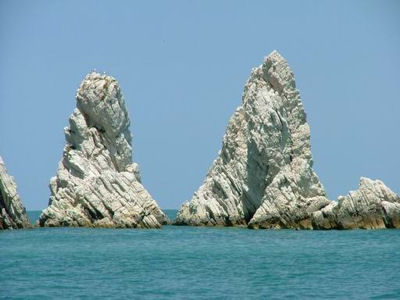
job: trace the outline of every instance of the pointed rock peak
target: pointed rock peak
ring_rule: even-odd
[[[295,89],[296,85],[295,84],[295,80],[294,75],[289,65],[285,59],[275,50],[271,54],[266,57],[262,65],[262,71],[264,80],[268,82],[280,93],[286,89],[288,91]]]
[[[347,196],[340,196],[337,202],[328,200],[323,187],[312,168],[313,163],[311,151],[310,130],[298,90],[296,89],[294,76],[287,62],[278,52],[273,51],[258,68],[253,69],[250,77],[245,86],[241,104],[230,120],[222,144],[222,148],[212,165],[204,181],[190,201],[183,204],[179,210],[175,223],[183,225],[205,225],[209,226],[220,225],[228,226],[237,225],[246,225],[251,228],[345,229],[356,228],[400,228],[400,197],[394,193],[380,181],[361,177],[358,190],[349,192]]]
[[[290,67],[284,58],[275,50],[265,57],[263,63],[258,67],[253,69],[249,79],[245,87],[245,94],[250,87],[255,85],[259,87],[261,85],[266,85],[267,88],[272,90],[277,93],[287,98],[293,98],[293,96],[297,96],[298,92],[296,89],[295,78],[292,71]],[[247,99],[243,98],[243,103]],[[259,90],[261,88],[256,88]]]
[[[311,228],[309,212],[319,209],[329,203],[325,196],[325,191],[317,176],[312,169],[312,160],[309,128],[299,94],[295,88],[294,77],[287,63],[275,50],[265,60],[262,65],[254,69],[245,87],[241,105],[230,119],[222,144],[222,149],[210,169],[203,184],[188,203],[182,205],[175,223],[195,225],[246,225],[256,228]]]
[[[264,57],[264,63],[269,64],[271,65],[275,63],[275,64],[281,62],[285,62],[286,64],[286,61],[282,55],[276,50],[273,50],[268,56]]]
[[[85,77],[76,94],[77,106],[69,120],[69,127],[65,128],[66,144],[62,158],[59,164],[57,175],[50,180],[50,186],[51,194],[48,208],[43,211],[39,220],[40,226],[78,226],[101,227],[159,227],[168,220],[165,215],[142,185],[138,165],[132,161],[131,133],[129,127],[130,122],[125,103],[119,84],[112,76],[92,72]]]
[[[3,160],[0,155],[0,230],[5,229],[9,229],[26,228],[31,227],[31,224],[24,208],[21,200],[17,190],[17,185],[14,178],[8,174],[8,173]]]

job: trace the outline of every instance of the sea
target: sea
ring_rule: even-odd
[[[0,232],[0,298],[6,299],[239,299],[400,299],[400,230],[305,231],[287,230],[251,230],[244,228],[213,228],[177,226],[165,226],[161,229],[104,229],[82,228],[42,228],[23,230],[8,230]],[[30,220],[36,221],[40,211],[29,211]],[[172,220],[177,210],[165,210]]]

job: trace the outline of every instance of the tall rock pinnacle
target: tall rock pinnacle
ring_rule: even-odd
[[[224,137],[219,155],[213,163],[202,185],[189,202],[183,204],[177,215],[176,224],[199,225],[246,225],[252,228],[312,228],[311,213],[331,203],[326,197],[324,189],[313,169],[310,139],[310,130],[295,82],[294,75],[284,58],[274,50],[264,61],[262,65],[254,69],[245,87],[242,102],[230,120]]]
[[[0,156],[0,230],[5,229],[11,229],[26,228],[31,227],[31,225],[18,193],[16,183],[13,177],[8,174],[4,162]]]
[[[50,183],[51,194],[48,207],[42,213],[38,221],[41,226],[70,226],[159,228],[162,224],[167,222],[167,218],[141,183],[138,165],[132,162],[131,134],[129,128],[130,122],[124,99],[117,81],[112,77],[92,72],[84,79],[77,92],[77,106],[69,120],[69,127],[65,128],[66,144],[56,177],[51,178]]]

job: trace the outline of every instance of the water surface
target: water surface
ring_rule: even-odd
[[[57,298],[84,298],[104,297],[111,299],[131,298],[152,299],[180,299],[197,298],[218,299],[269,298],[325,298],[348,299],[373,298],[400,298],[400,258],[398,254],[400,245],[400,230],[363,231],[338,231],[251,230],[238,228],[202,228],[165,226],[160,230],[61,228],[41,228],[30,230],[0,231],[0,298],[36,299]],[[31,219],[35,219],[39,213],[29,212]],[[176,211],[166,211],[170,216],[174,217]]]

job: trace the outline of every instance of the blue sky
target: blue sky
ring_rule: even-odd
[[[399,91],[400,49],[400,1],[139,1],[14,1],[0,0],[0,152],[11,174],[16,178],[24,204],[29,209],[42,209],[47,206],[49,194],[48,186],[49,178],[55,175],[65,142],[63,131],[75,106],[75,92],[84,76],[93,69],[106,72],[120,80],[132,121],[134,160],[140,164],[144,185],[163,208],[178,208],[199,187],[219,149],[229,117],[240,103],[244,85],[252,68],[259,65],[267,54],[276,49],[287,59],[294,72],[311,128],[314,166],[331,199],[357,188],[360,175],[380,179],[396,192],[400,192],[400,95]]]

